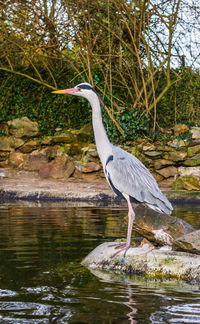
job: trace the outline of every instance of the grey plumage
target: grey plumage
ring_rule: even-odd
[[[150,208],[155,209],[167,214],[171,214],[172,209],[172,205],[162,193],[159,188],[155,180],[149,171],[136,157],[129,153],[116,146],[112,145],[112,160],[109,161],[105,167],[105,174],[107,179],[111,186],[114,186],[119,192],[123,192],[127,194],[132,198],[138,202],[143,203],[149,206]]]
[[[131,204],[131,200],[137,203],[142,203],[159,212],[170,215],[173,209],[171,204],[165,196],[161,192],[155,180],[147,168],[134,156],[118,147],[117,147],[110,143],[103,125],[101,112],[100,101],[104,104],[102,99],[89,83],[82,83],[73,88],[55,91],[55,93],[71,94],[77,96],[85,97],[90,102],[92,109],[92,119],[96,145],[98,153],[102,163],[107,181],[116,194],[126,199],[128,204],[128,227],[126,243],[124,256],[125,255],[130,246],[131,240],[132,227],[135,220],[135,214]]]

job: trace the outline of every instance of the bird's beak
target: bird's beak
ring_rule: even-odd
[[[60,94],[72,94],[76,93],[80,91],[80,89],[76,88],[68,88],[70,89],[58,90],[54,91],[51,93]]]

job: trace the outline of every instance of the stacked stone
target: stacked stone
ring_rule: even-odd
[[[192,127],[190,130],[192,136],[191,140],[179,140],[175,139],[166,145],[162,146],[158,144],[146,144],[142,145],[140,149],[141,159],[143,159],[145,164],[148,165],[159,184],[161,188],[170,187],[177,190],[200,190],[200,127]],[[180,130],[178,134],[175,127],[175,136],[179,134],[189,130],[186,125],[177,125],[177,129]]]
[[[92,129],[90,124],[79,130],[69,129],[67,130],[57,129],[54,135],[42,137],[40,134],[37,122],[30,121],[26,116],[22,118],[12,120],[0,125],[3,136],[0,136],[0,168],[38,172],[42,178],[66,179],[81,178],[85,180],[99,180],[103,178],[103,173],[96,149],[95,145],[90,143]],[[200,190],[200,127],[194,127],[190,129],[185,125],[177,125],[174,129],[175,139],[169,142],[165,145],[160,145],[160,143],[148,143],[145,139],[131,147],[124,148],[139,158],[151,171],[161,188],[173,188],[179,190]],[[191,131],[191,140],[180,140],[176,139],[179,135]]]
[[[84,177],[89,179],[101,177],[102,173],[97,171],[101,169],[95,145],[90,144],[91,128],[90,126],[85,126],[79,130],[74,130],[72,129],[64,131],[58,129],[54,136],[40,137],[38,122],[31,122],[27,117],[23,117],[23,118],[10,121],[1,125],[1,127],[4,131],[5,135],[0,137],[0,168],[5,168],[15,170],[22,170],[30,172],[38,172],[41,178],[66,179],[71,177],[80,178]]]

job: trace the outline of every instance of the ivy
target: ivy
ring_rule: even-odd
[[[154,114],[152,110],[148,117],[145,108],[140,106],[133,108],[130,103],[126,89],[117,89],[113,83],[113,97],[127,103],[122,109],[115,109],[112,113],[114,118],[125,133],[122,136],[104,109],[102,109],[104,124],[110,140],[115,143],[132,144],[136,139],[146,137],[161,140],[167,140],[167,135],[159,131],[160,128],[172,128],[177,123],[185,123],[189,126],[194,125],[199,126],[200,116],[200,77],[198,72],[189,68],[185,68],[175,73],[180,73],[182,79],[172,87],[168,91],[159,102],[157,106],[156,134],[153,131]],[[84,125],[90,123],[92,117],[90,104],[85,99],[72,96],[56,95],[52,94],[50,90],[44,86],[38,84],[29,79],[16,75],[11,75],[6,72],[0,71],[0,81],[2,85],[0,89],[1,102],[0,103],[0,122],[4,122],[16,118],[26,116],[32,120],[38,122],[43,135],[51,135],[55,133],[55,129],[80,128]],[[63,69],[57,81],[59,88],[73,87],[84,80],[80,77],[76,77],[76,79],[70,83],[76,75],[68,69]],[[96,65],[93,70],[93,79],[99,87],[104,86],[104,77]],[[110,105],[110,93],[105,93],[105,102],[108,108]],[[164,84],[164,76],[160,75],[159,83],[160,87],[157,91],[162,91],[162,81]],[[2,129],[1,136],[5,132]]]

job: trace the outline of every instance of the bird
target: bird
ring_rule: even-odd
[[[160,190],[156,181],[150,172],[139,159],[130,153],[117,146],[113,145],[110,141],[108,137],[103,124],[101,106],[105,105],[102,99],[95,89],[88,83],[83,83],[77,84],[74,88],[52,91],[56,94],[68,94],[85,98],[89,101],[92,109],[92,121],[95,140],[97,151],[101,161],[106,179],[114,192],[120,197],[126,200],[128,205],[128,226],[126,239],[126,243],[121,246],[120,250],[124,250],[124,258],[131,245],[132,228],[135,221],[135,213],[131,202],[138,204],[143,204],[159,213],[163,213],[169,215],[172,213],[173,207],[166,197]]]

